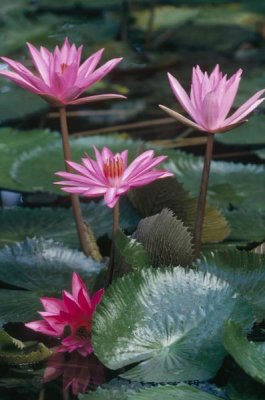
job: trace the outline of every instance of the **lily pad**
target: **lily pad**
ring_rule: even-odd
[[[225,144],[232,145],[250,145],[265,144],[264,130],[265,120],[265,116],[261,114],[259,115],[255,115],[250,118],[248,122],[240,126],[236,129],[232,131],[225,134],[218,134],[215,136],[217,141]]]
[[[222,210],[222,212],[228,221],[231,229],[231,232],[228,239],[230,240],[250,242],[259,242],[265,240],[265,214],[264,210],[240,209],[238,210],[229,211],[227,210]]]
[[[174,216],[172,211],[164,208],[160,213],[144,219],[139,222],[137,229],[133,235],[136,240],[141,243],[150,255],[151,263],[153,267],[168,266],[187,266],[191,263],[193,254],[192,237],[188,230],[179,219]]]
[[[41,291],[33,292],[21,290],[16,290],[0,289],[0,326],[1,326],[9,322],[28,322],[39,318],[37,311],[41,309],[40,297],[49,295],[53,297],[60,296],[60,292],[45,291]]]
[[[174,26],[174,27],[178,27],[184,24],[188,21],[193,20],[198,14],[198,10],[190,7],[161,6],[155,8],[154,16],[153,29],[154,31],[167,28]],[[134,12],[133,16],[135,20],[135,25],[139,28],[146,30],[149,22],[150,14],[150,10],[146,9],[148,10],[143,10]]]
[[[79,244],[75,224],[71,210],[62,208],[17,208],[0,210],[0,224],[1,228],[0,247],[6,244],[10,245],[15,242],[24,240],[28,237],[40,236],[46,239],[52,239],[59,241],[72,248],[78,248]],[[88,204],[82,204],[82,214],[85,221],[90,224],[97,238],[107,235],[109,238],[112,235],[113,211],[104,205],[102,201],[98,203],[92,202]],[[136,212],[125,199],[122,199],[120,210],[120,224],[122,228],[130,234],[134,231],[140,219]]]
[[[0,334],[0,364],[4,365],[21,366],[36,364],[41,362],[47,359],[53,353],[45,345],[41,343],[27,342],[22,342],[12,337],[5,331],[1,329]]]
[[[248,341],[243,332],[241,327],[234,323],[230,321],[226,324],[223,341],[226,349],[245,372],[253,378],[261,383],[265,384],[265,343],[255,343],[251,341]]]
[[[261,255],[250,252],[235,250],[229,250],[227,251],[219,251],[205,253],[196,263],[200,271],[208,272],[225,281],[231,285],[238,292],[252,304],[255,309],[256,315],[262,318],[264,316],[265,306],[265,255]]]
[[[207,197],[210,204],[222,208],[228,208],[232,206],[235,208],[264,209],[265,185],[265,167],[262,165],[247,164],[219,161],[212,161],[211,166],[208,191]],[[176,152],[176,157],[174,161],[166,164],[176,175],[177,178],[193,196],[197,196],[198,194],[203,165],[203,158]]]
[[[0,250],[0,271],[1,281],[8,284],[25,289],[32,290],[59,290],[70,288],[72,275],[75,270],[88,284],[90,291],[93,291],[97,278],[101,271],[105,268],[105,264],[94,261],[90,257],[86,257],[83,253],[66,248],[50,239],[51,240],[40,239],[28,239],[22,243],[18,243],[10,247],[7,246]]]
[[[173,386],[167,385],[158,387],[148,388],[139,392],[128,397],[128,400],[161,400],[159,399],[168,400],[182,400],[186,398],[190,400],[218,400],[219,398],[217,397],[185,384],[179,384],[181,385]]]
[[[43,146],[57,142],[60,140],[59,134],[48,130],[39,130],[21,131],[10,128],[0,128],[0,157],[1,161],[0,178],[0,187],[3,188],[17,190],[23,190],[23,186],[14,181],[10,175],[10,170],[12,165],[23,152],[38,146]]]
[[[147,217],[159,213],[162,209],[167,208],[173,211],[174,215],[183,222],[184,226],[188,227],[193,234],[196,215],[197,205],[197,199],[193,198],[174,177],[163,179],[129,192],[129,197],[133,204],[141,214],[142,216]],[[206,206],[205,215],[202,233],[202,243],[209,243],[221,241],[228,236],[230,231],[227,220],[225,218],[217,209],[207,204]]]
[[[221,341],[221,334],[224,321],[231,317],[237,307],[235,319],[244,325],[247,313],[245,306],[241,309],[231,287],[227,284],[206,273],[200,273],[178,267],[171,269],[145,269],[140,272],[128,275],[118,280],[108,289],[94,315],[92,339],[95,353],[100,360],[110,369],[117,369],[137,363],[137,365],[123,373],[124,377],[131,380],[149,382],[174,382],[184,380],[207,380],[215,375],[221,364],[225,354]]]

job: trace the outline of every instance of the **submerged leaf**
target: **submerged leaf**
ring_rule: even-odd
[[[225,329],[223,342],[226,349],[232,356],[242,369],[254,379],[264,384],[265,382],[265,343],[255,343],[251,341],[248,341],[243,332],[241,327],[230,320],[226,325]]]
[[[151,216],[160,212],[165,208],[167,208],[173,211],[174,215],[183,222],[185,226],[189,227],[192,233],[193,233],[196,216],[197,203],[197,199],[193,198],[175,178],[164,178],[164,180],[156,181],[150,184],[129,192],[129,197],[134,205],[143,217]],[[208,243],[223,241],[228,235],[230,231],[226,220],[222,214],[215,208],[206,204],[205,216],[202,233],[202,243]]]
[[[133,236],[138,242],[142,243],[145,248],[150,255],[152,266],[157,267],[162,266],[177,265],[186,266],[190,264],[192,260],[192,239],[188,230],[181,221],[174,217],[173,212],[165,208],[161,213],[144,219],[139,222],[137,229],[133,235]]]
[[[102,362],[110,369],[118,369],[138,362],[138,365],[123,373],[124,377],[137,381],[152,382],[170,382],[186,380],[205,380],[214,376],[221,364],[225,353],[221,340],[223,323],[231,316],[237,306],[236,320],[244,325],[247,318],[249,319],[249,309],[244,308],[240,310],[239,304],[233,293],[233,289],[227,284],[210,275],[177,267],[172,269],[145,269],[117,280],[107,291],[94,316],[92,338],[95,353]]]

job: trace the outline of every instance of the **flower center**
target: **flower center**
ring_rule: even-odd
[[[76,335],[83,339],[90,339],[91,336],[90,333],[85,326],[82,326],[78,328],[75,333]]]
[[[116,157],[108,158],[107,160],[104,164],[103,169],[105,176],[108,179],[116,179],[121,177],[124,171],[124,165],[123,160],[118,156],[114,156]]]
[[[61,72],[63,73],[68,67],[69,66],[65,63],[62,63],[61,66]]]

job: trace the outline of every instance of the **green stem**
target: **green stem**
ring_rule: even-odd
[[[207,137],[207,142],[204,160],[204,165],[203,170],[200,187],[200,191],[197,206],[196,220],[195,224],[194,239],[194,256],[195,260],[200,254],[201,246],[201,241],[203,225],[205,212],[206,200],[208,185],[210,169],[211,162],[213,149],[214,138],[214,134],[208,132]]]
[[[72,194],[70,196],[71,200],[72,208],[79,240],[81,248],[85,255],[89,256],[90,254],[87,242],[85,236],[85,231],[82,217],[80,204],[78,195]],[[72,160],[70,147],[69,142],[69,137],[67,121],[66,111],[65,107],[60,107],[59,109],[61,129],[62,134],[63,152],[64,150],[65,167],[67,172],[74,172],[65,160],[70,161]]]
[[[108,274],[106,282],[106,288],[112,283],[114,270],[115,258],[115,235],[116,233],[119,229],[119,201],[118,201],[115,206],[113,210],[113,220],[112,239],[111,249],[110,260],[108,270]]]

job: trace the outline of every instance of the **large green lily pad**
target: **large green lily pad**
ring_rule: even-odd
[[[221,341],[221,333],[223,324],[233,313],[235,319],[244,325],[250,317],[248,308],[243,307],[233,295],[233,289],[227,284],[207,274],[189,271],[180,267],[171,269],[145,269],[140,272],[128,275],[118,280],[108,289],[94,315],[92,340],[96,356],[109,368],[117,369],[137,363],[137,365],[123,373],[124,377],[135,381],[156,382],[169,382],[185,380],[205,380],[214,376],[221,364],[225,354]],[[234,315],[236,306],[237,311]]]

